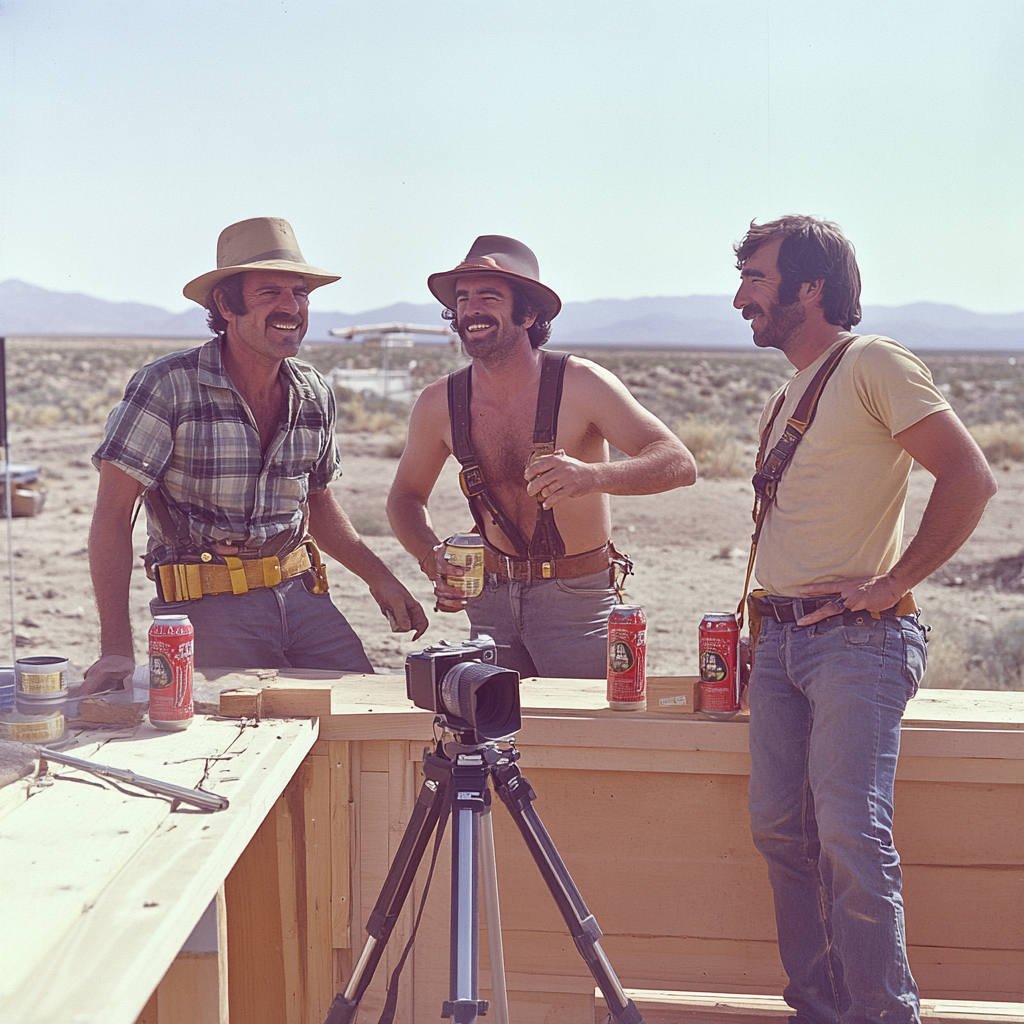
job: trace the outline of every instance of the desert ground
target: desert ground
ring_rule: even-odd
[[[648,671],[652,674],[695,674],[698,624],[705,612],[735,609],[742,590],[751,527],[749,469],[756,416],[767,394],[788,376],[787,364],[777,354],[674,352],[587,352],[619,373],[642,402],[682,433],[708,472],[694,487],[653,496],[613,498],[614,544],[632,556],[637,572],[627,583],[628,599],[643,606],[648,618]],[[17,654],[65,654],[79,674],[98,656],[98,621],[89,578],[87,540],[98,475],[89,461],[102,436],[103,420],[135,368],[164,352],[189,347],[197,342],[109,339],[9,339],[7,362],[10,455],[13,462],[38,464],[47,494],[44,510],[35,517],[14,519],[12,529]],[[915,590],[931,633],[927,686],[1023,689],[1024,656],[1024,461],[1004,444],[992,458],[1001,489],[972,537],[952,563]],[[407,409],[341,392],[338,442],[343,456],[343,476],[332,486],[366,541],[389,564],[429,612],[430,630],[418,643],[393,633],[360,580],[330,561],[331,595],[362,639],[371,661],[379,671],[401,671],[406,655],[432,641],[468,637],[466,614],[434,613],[431,586],[389,531],[383,506],[397,463]],[[936,377],[967,424],[991,422],[1018,427],[1024,395],[1023,360],[975,354],[929,358]],[[430,507],[440,537],[467,528],[471,520],[458,486],[455,460],[449,460]],[[133,575],[131,602],[138,661],[144,660],[152,587],[139,562]],[[380,355],[353,345],[307,345],[303,354],[321,367],[371,365]],[[458,353],[424,345],[413,374],[421,386],[460,361]],[[911,538],[930,491],[931,476],[918,469],[912,474],[906,540]],[[9,661],[11,646],[7,613],[0,613],[0,658]],[[135,528],[136,552],[145,549],[145,525]]]

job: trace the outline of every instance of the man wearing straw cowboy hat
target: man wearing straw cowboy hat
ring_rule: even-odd
[[[108,419],[106,437],[93,457],[101,476],[89,543],[90,565],[101,621],[101,657],[87,672],[82,692],[92,692],[108,680],[129,676],[135,665],[128,602],[132,565],[132,512],[141,495],[146,506],[149,538],[146,566],[157,587],[153,614],[188,613],[195,629],[195,658],[198,666],[307,667],[372,672],[360,641],[328,595],[320,547],[361,578],[396,628],[422,633],[428,623],[421,607],[378,557],[363,543],[328,487],[340,468],[334,439],[335,403],[330,387],[312,366],[295,358],[308,325],[308,292],[340,279],[305,262],[289,223],[279,218],[254,218],[227,227],[218,239],[217,268],[185,285],[184,295],[209,310],[208,322],[217,337],[202,347],[166,356],[138,371]]]
[[[696,470],[692,455],[662,423],[638,404],[616,376],[589,361],[543,351],[561,303],[557,293],[540,282],[536,256],[526,245],[505,236],[480,236],[455,270],[431,275],[427,284],[452,321],[473,364],[425,388],[413,409],[406,447],[387,504],[393,531],[434,582],[439,611],[456,611],[466,607],[475,636],[486,632],[498,643],[498,662],[527,676],[602,677],[606,674],[607,617],[619,598],[614,574],[619,557],[611,545],[610,495],[655,493],[695,482]],[[445,547],[433,531],[426,504],[443,465],[451,453],[462,463],[462,484],[484,545],[484,594],[467,602],[445,580],[461,571],[444,561]],[[609,443],[628,456],[610,462]]]

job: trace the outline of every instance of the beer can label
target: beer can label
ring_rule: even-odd
[[[193,629],[187,616],[157,617],[149,632],[150,722],[182,722],[190,720],[194,716],[193,695],[193,670],[194,650]]]
[[[607,697],[610,707],[616,710],[643,710],[646,706],[646,618],[642,609],[637,606],[620,606],[613,609],[608,621],[608,662]]]
[[[703,712],[736,712],[740,710],[738,656],[739,628],[735,613],[709,613],[701,622],[699,632],[699,654],[700,688],[699,710]]]
[[[483,541],[476,535],[457,535],[446,545],[445,559],[453,565],[463,568],[466,573],[462,576],[446,576],[445,581],[448,586],[460,592],[464,600],[479,597],[483,590],[484,568]]]

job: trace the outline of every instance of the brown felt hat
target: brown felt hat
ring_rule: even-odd
[[[302,275],[309,290],[337,281],[341,276],[330,274],[305,262],[290,224],[282,218],[258,217],[232,224],[220,233],[217,248],[217,269],[192,280],[182,289],[185,297],[206,307],[214,288],[221,280],[234,274],[249,271],[283,271]]]
[[[455,310],[456,279],[468,273],[500,273],[516,279],[522,284],[530,296],[538,305],[538,318],[542,321],[551,321],[561,309],[561,300],[554,291],[540,282],[538,261],[532,250],[517,240],[501,235],[485,235],[477,238],[464,260],[454,270],[432,274],[428,278],[428,287],[434,296],[447,308]]]

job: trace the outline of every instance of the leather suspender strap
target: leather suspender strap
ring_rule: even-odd
[[[761,435],[753,482],[755,497],[752,515],[755,524],[742,596],[737,611],[739,627],[743,627],[747,592],[753,572],[757,545],[767,512],[776,497],[778,484],[798,445],[814,418],[820,398],[827,383],[854,338],[850,338],[836,346],[819,368],[811,382],[802,395],[779,440],[766,456],[765,451],[774,423],[782,408],[788,393],[788,386],[779,397],[769,421]]]
[[[471,512],[481,536],[486,536],[485,525],[485,512],[504,534],[520,557],[528,557],[528,545],[518,528],[492,498],[472,447],[470,435],[471,364],[449,375],[447,388],[449,413],[452,433],[453,453],[461,464],[460,485],[468,500]]]
[[[562,394],[565,368],[569,354],[554,355],[550,353],[544,353],[535,422],[535,426],[530,464],[540,458],[554,453],[558,414]],[[529,546],[529,556],[533,559],[558,559],[565,555],[565,545],[555,523],[554,510],[545,508],[542,499],[538,498],[536,525]]]

